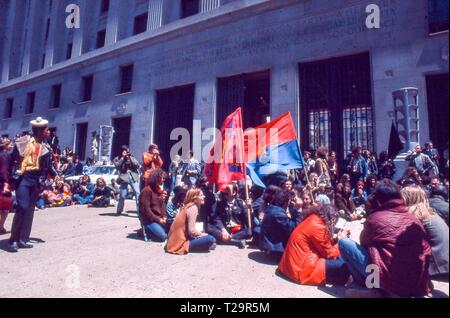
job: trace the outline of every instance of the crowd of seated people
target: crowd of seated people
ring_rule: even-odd
[[[448,183],[437,172],[437,164],[430,160],[431,169],[418,165],[417,156],[428,156],[419,152],[411,155],[411,165],[397,182],[392,180],[396,169],[394,163],[384,151],[378,159],[375,153],[356,147],[341,166],[334,153],[321,146],[317,151],[304,152],[305,168],[279,172],[264,178],[265,189],[254,185],[246,189],[244,182],[234,182],[218,187],[210,184],[192,155],[184,167],[175,171],[184,174],[181,178],[170,176],[158,165],[150,164],[142,181],[140,194],[136,196],[142,229],[140,233],[150,241],[163,243],[165,251],[170,254],[183,255],[194,252],[208,252],[223,244],[244,249],[250,243],[278,264],[278,273],[299,284],[314,285],[336,284],[349,286],[353,290],[368,294],[413,297],[426,295],[433,287],[429,280],[448,280]],[[38,207],[64,207],[76,204],[83,204],[93,207],[107,207],[122,190],[114,180],[109,186],[102,177],[93,183],[83,167],[70,148],[66,148],[59,163],[60,176],[48,181],[38,200]],[[358,242],[351,239],[350,231],[337,225],[343,219],[349,222],[361,222],[363,229]],[[370,265],[375,266],[379,273],[379,286],[374,290],[365,289]],[[66,180],[63,176],[76,175],[81,171],[80,178],[76,180]],[[183,177],[190,182],[176,184]]]

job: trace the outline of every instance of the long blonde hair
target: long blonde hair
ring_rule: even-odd
[[[430,220],[435,213],[434,209],[430,207],[425,191],[421,187],[415,186],[409,186],[401,189],[401,194],[405,203],[408,208],[410,213],[415,215],[421,222],[425,221]]]
[[[195,205],[195,200],[199,198],[199,197],[203,195],[203,191],[200,189],[196,188],[194,189],[190,189],[187,193],[184,202],[184,206],[185,208],[189,208],[194,205]]]

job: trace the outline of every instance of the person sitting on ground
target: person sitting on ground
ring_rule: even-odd
[[[301,200],[294,192],[279,188],[276,192],[272,194],[270,205],[265,211],[264,217],[261,224],[261,234],[260,249],[271,255],[276,259],[280,259],[290,236],[292,232],[301,220],[301,214],[297,211],[301,210],[302,202]],[[288,206],[292,203],[291,215],[287,214]]]
[[[213,236],[214,236],[218,243],[230,243],[236,245],[240,248],[245,248],[246,244],[245,239],[250,238],[251,234],[249,230],[248,221],[248,209],[244,201],[237,196],[238,192],[237,184],[230,184],[221,189],[220,200],[215,204],[210,221],[207,225],[207,232]]]
[[[417,169],[413,167],[407,167],[403,175],[399,181],[398,180],[398,184],[402,187],[404,187],[415,184],[413,185],[421,186],[422,184],[422,179]]]
[[[205,203],[200,207],[198,219],[199,222],[203,222],[204,226],[204,230],[206,231],[206,227],[210,220],[212,213],[214,207],[217,200],[214,191],[214,185],[210,184],[207,177],[203,176],[197,180],[196,188],[200,188],[205,196]]]
[[[388,293],[404,297],[425,296],[429,291],[428,266],[431,255],[431,248],[427,240],[427,234],[422,224],[415,216],[411,215],[404,203],[398,185],[389,179],[384,179],[376,186],[374,194],[368,200],[369,213],[360,236],[360,245],[346,237],[339,240],[339,247],[342,258],[346,261],[348,268],[352,275],[354,284],[365,287],[368,274],[367,270],[369,265],[375,266],[379,275],[380,288]],[[359,290],[351,289],[346,292],[348,297],[357,297],[370,296],[366,293],[381,295],[380,290]]]
[[[360,181],[358,181],[356,185],[356,188],[351,190],[353,191],[351,193],[353,203],[354,203],[356,208],[362,207],[363,209],[367,200],[367,194],[364,190],[365,185],[364,182]]]
[[[70,206],[72,203],[72,195],[70,191],[70,186],[67,184],[61,182],[63,181],[58,181],[58,183],[53,192],[55,196],[49,204],[53,207],[61,207]]]
[[[378,178],[376,177],[377,176],[372,174],[368,176],[366,180],[365,186],[364,188],[368,198],[374,191],[376,185],[378,181]]]
[[[278,270],[292,280],[300,284],[311,285],[318,285],[331,284],[344,285],[350,276],[345,262],[341,257],[336,241],[344,237],[348,237],[351,233],[347,230],[342,230],[334,237],[334,226],[339,217],[337,210],[332,205],[318,205],[305,212],[304,220],[297,226],[291,235],[278,266]]]
[[[83,175],[87,175],[91,174],[91,173],[93,169],[94,164],[94,160],[91,158],[87,158],[85,164],[82,169],[82,173]]]
[[[380,153],[378,166],[378,176],[380,180],[385,178],[392,179],[393,179],[394,176],[396,172],[396,167],[392,159],[389,158],[389,155],[387,151],[384,151]]]
[[[216,241],[214,237],[206,233],[197,230],[195,226],[200,206],[204,203],[205,197],[200,189],[192,189],[187,192],[183,207],[175,218],[168,235],[168,239],[165,248],[166,252],[181,255],[194,252],[207,252],[216,248]]]
[[[163,185],[168,175],[161,169],[157,168],[150,173],[147,179],[146,184],[139,197],[139,211],[142,223],[144,226],[146,231],[147,237],[154,241],[163,242],[167,240],[167,214],[165,198],[168,196],[163,189]]]
[[[431,208],[427,199],[425,191],[419,187],[415,186],[416,187],[407,187],[402,189],[401,192],[403,199],[411,214],[421,221],[428,235],[428,241],[432,249],[432,257],[429,266],[429,274],[432,279],[444,281],[448,281],[449,277],[449,230],[448,226],[441,217],[435,213],[434,209]]]
[[[445,221],[448,226],[449,222],[449,211],[448,192],[447,188],[443,185],[438,184],[440,185],[432,186],[429,201],[430,206],[434,209],[439,216]]]
[[[188,190],[181,186],[177,186],[173,189],[174,195],[172,198],[167,204],[166,208],[168,217],[167,222],[167,228],[170,229],[171,225],[183,206],[183,203],[186,197],[187,191]]]
[[[62,175],[65,177],[75,176],[76,174],[76,166],[74,162],[74,158],[72,156],[68,156],[70,157],[67,157],[67,163],[65,166],[63,172],[62,170]]]
[[[293,183],[290,179],[286,179],[288,180],[283,181],[281,187],[284,189],[288,190],[292,190],[293,188]]]
[[[274,185],[270,185],[265,189],[261,188],[255,185],[251,192],[253,203],[252,202],[253,216],[253,229],[252,227],[253,241],[258,247],[261,240],[261,224],[264,217],[265,210],[270,206],[273,196],[280,188]]]
[[[85,175],[87,176],[83,176],[79,185],[79,189],[77,194],[74,195],[74,200],[81,204],[81,205],[90,204],[94,198],[93,194],[94,188],[94,186],[89,176]]]
[[[82,175],[83,173],[83,165],[78,155],[74,155],[73,159],[74,163],[74,175]]]
[[[93,194],[94,198],[91,204],[89,205],[92,207],[108,207],[110,204],[111,195],[111,191],[109,187],[106,185],[106,181],[102,178],[101,177],[96,180],[96,183]]]
[[[349,221],[354,221],[358,219],[356,212],[356,207],[351,197],[351,193],[352,193],[350,184],[346,183],[347,184],[339,184],[336,186],[335,205],[339,212],[342,217]]]
[[[300,198],[302,201],[302,210],[307,210],[312,207],[313,203],[314,204],[310,191],[308,191],[306,187],[302,187],[304,188],[296,188],[296,189],[300,196]]]
[[[350,184],[351,179],[350,174],[344,173],[341,177],[338,184],[342,184],[342,185],[346,184]]]

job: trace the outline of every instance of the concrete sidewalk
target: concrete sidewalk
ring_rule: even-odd
[[[259,250],[249,248],[241,250],[233,246],[218,246],[215,251],[205,254],[190,254],[186,256],[177,256],[164,253],[161,243],[147,243],[136,238],[135,232],[140,226],[134,211],[120,217],[114,216],[115,208],[100,209],[77,206],[73,207],[48,209],[41,211],[36,211],[32,237],[43,239],[46,243],[36,244],[33,249],[21,250],[15,254],[4,252],[8,235],[0,236],[0,297],[224,297],[280,298],[293,297],[310,297],[315,298],[344,297],[344,287],[322,287],[300,286],[276,275],[276,265],[266,261]],[[449,283],[435,283],[434,297],[449,297]],[[355,222],[350,225],[353,239],[358,239],[362,225]],[[13,215],[8,216],[7,229],[11,226]],[[125,207],[134,210],[133,202],[129,201]]]

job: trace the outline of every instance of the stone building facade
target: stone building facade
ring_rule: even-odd
[[[167,158],[171,129],[181,126],[193,131],[192,120],[201,120],[201,129],[218,126],[223,118],[237,106],[244,108],[244,122],[247,127],[257,125],[288,111],[292,113],[303,149],[325,145],[337,151],[341,159],[352,146],[360,145],[379,152],[387,148],[392,118],[392,92],[402,87],[418,87],[420,97],[420,138],[422,143],[431,138],[441,138],[435,141],[442,151],[448,141],[448,125],[441,120],[448,117],[448,1],[430,0],[409,1],[393,0],[147,0],[8,0],[0,2],[0,134],[12,136],[29,128],[29,121],[36,116],[47,117],[57,132],[62,146],[72,146],[84,157],[89,157],[90,135],[102,125],[115,125],[113,153],[123,144],[129,144],[133,152],[142,153],[152,141],[160,143]],[[80,28],[66,28],[66,6],[73,3],[80,7]],[[380,10],[380,28],[367,28],[368,4],[376,4]]]

